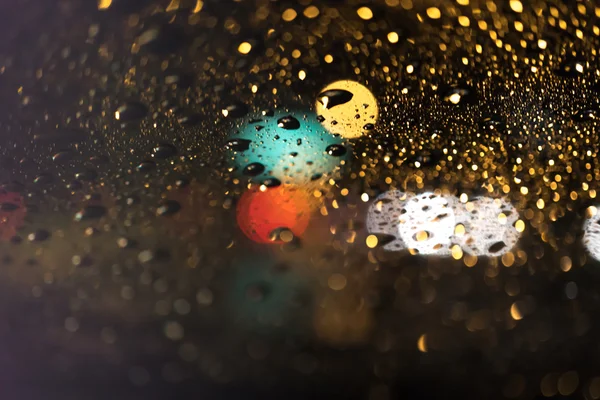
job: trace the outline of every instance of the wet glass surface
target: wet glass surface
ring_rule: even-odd
[[[204,398],[208,399],[323,398],[386,400],[405,398],[600,398],[600,325],[600,215],[598,154],[600,5],[592,1],[447,0],[299,0],[89,0],[17,0],[0,2],[0,338],[1,394],[8,399]]]

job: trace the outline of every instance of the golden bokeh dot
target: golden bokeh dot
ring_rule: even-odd
[[[567,272],[571,270],[572,266],[572,262],[571,258],[567,256],[563,256],[560,260],[560,267],[563,272]]]
[[[590,396],[594,399],[599,399],[600,397],[600,377],[594,377],[591,381],[589,385],[589,392]]]
[[[252,45],[248,42],[242,42],[238,47],[238,52],[245,55],[246,54],[247,54],[251,51],[252,47]]]
[[[518,13],[522,13],[523,11],[523,4],[518,0],[510,0],[510,8],[514,11]]]
[[[520,233],[524,232],[525,228],[525,224],[524,221],[519,219],[519,220],[516,221],[515,225],[515,229]]]
[[[287,22],[293,21],[297,16],[297,12],[294,9],[290,8],[284,11],[282,15],[283,20]]]
[[[546,397],[552,397],[556,395],[558,391],[557,386],[557,374],[549,373],[544,376],[540,384],[540,389],[542,394]]]
[[[462,248],[458,245],[454,245],[452,248],[451,253],[453,258],[457,260],[461,259],[463,255],[463,253]]]
[[[427,16],[432,19],[437,19],[441,18],[441,12],[439,8],[435,7],[429,7],[426,11]]]
[[[417,346],[419,350],[420,351],[424,353],[427,352],[427,339],[426,334],[422,334],[419,338],[417,342]]]
[[[373,18],[373,14],[372,10],[368,7],[360,7],[357,11],[357,13],[360,18],[364,20],[369,20]]]
[[[389,42],[392,43],[397,43],[399,40],[399,36],[397,32],[389,32],[387,36]]]
[[[579,384],[579,377],[577,371],[568,371],[561,375],[558,381],[558,390],[561,395],[566,396],[570,395],[575,392]]]
[[[344,289],[347,285],[347,281],[346,277],[342,274],[338,273],[333,273],[328,279],[328,286],[333,290],[339,291]]]
[[[463,259],[464,264],[468,267],[472,267],[476,265],[478,261],[478,257],[474,255],[468,255],[468,254],[464,256]]]
[[[316,18],[319,14],[320,13],[318,8],[315,6],[309,6],[304,10],[303,14],[308,18],[313,19],[311,18]]]
[[[377,246],[378,242],[378,240],[376,236],[374,235],[369,235],[366,239],[366,243],[367,247],[371,248],[375,248]]]
[[[338,134],[345,138],[356,138],[362,136],[365,131],[368,124],[375,125],[379,115],[379,110],[377,100],[369,89],[357,82],[349,80],[342,80],[331,83],[321,90],[319,98],[316,99],[315,107],[317,114],[324,118],[322,124],[331,134]],[[331,99],[322,94],[333,90],[347,92],[351,94],[351,98],[345,97],[343,103],[331,105]]]
[[[511,305],[510,312],[512,318],[517,321],[522,319],[524,317],[523,316],[519,308],[517,303],[516,302]]]

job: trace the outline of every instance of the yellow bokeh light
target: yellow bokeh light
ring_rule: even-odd
[[[285,10],[282,15],[283,20],[287,22],[293,21],[297,16],[297,12],[293,9],[291,8],[286,10]]]
[[[331,106],[329,98],[325,96],[318,98],[315,104],[315,109],[318,115],[324,118],[322,124],[331,134],[338,134],[345,138],[356,138],[362,136],[366,129],[365,128],[368,124],[375,125],[379,115],[379,110],[377,100],[369,89],[357,82],[348,80],[342,80],[331,83],[321,90],[321,94],[330,91],[345,91],[351,93],[351,98],[342,104]]]
[[[417,343],[418,350],[424,353],[427,352],[427,347],[426,334],[424,334],[420,336]]]
[[[98,3],[98,8],[99,10],[103,10],[107,9],[111,6],[112,2],[112,0],[99,0]]]
[[[242,54],[247,54],[251,51],[252,47],[252,46],[250,43],[246,42],[242,42],[238,47],[238,51]]]
[[[310,6],[306,8],[303,13],[305,17],[312,19],[312,18],[316,18],[319,14],[320,13],[318,8],[315,6]]]
[[[392,43],[397,43],[399,39],[399,37],[398,33],[394,32],[389,32],[387,36],[389,42]]]
[[[524,317],[523,316],[516,302],[511,305],[510,311],[511,317],[515,320],[520,320]]]
[[[369,235],[366,239],[366,243],[367,247],[371,248],[375,248],[377,246],[378,242],[378,240],[376,236],[374,235]]]
[[[437,19],[441,18],[441,12],[439,8],[435,7],[431,7],[426,10],[426,12],[428,17],[432,19]]]
[[[362,7],[357,10],[357,12],[358,16],[362,19],[365,20],[369,20],[373,18],[373,14],[372,10],[368,7]]]
[[[514,11],[518,13],[522,13],[523,11],[523,4],[518,0],[510,0],[510,8]]]

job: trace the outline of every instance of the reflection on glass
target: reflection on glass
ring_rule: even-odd
[[[341,136],[350,139],[359,137],[373,129],[378,117],[379,111],[377,101],[369,89],[357,82],[348,80],[342,80],[331,83],[324,88],[318,96],[315,106],[317,114],[323,118],[322,125],[330,132]]]
[[[317,180],[324,176],[331,175],[349,160],[351,149],[341,138],[330,134],[321,126],[314,113],[301,111],[289,112],[277,110],[264,112],[249,118],[240,127],[230,134],[227,144],[231,157],[231,165],[237,172],[238,176],[244,175],[255,182],[273,181],[281,183],[304,184]]]
[[[519,240],[520,232],[515,226],[519,223],[517,211],[512,204],[503,199],[494,199],[487,197],[481,197],[464,203],[454,196],[426,193],[414,196],[395,190],[381,194],[369,208],[366,222],[369,233],[393,236],[394,240],[384,245],[384,249],[390,251],[400,251],[408,248],[414,253],[445,256],[465,253],[474,256],[500,256],[511,250]],[[460,246],[463,252],[454,250],[456,246]]]

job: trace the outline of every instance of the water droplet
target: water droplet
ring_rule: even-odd
[[[156,167],[156,163],[152,161],[148,160],[144,160],[146,161],[142,161],[136,168],[139,172],[148,172],[152,170]]]
[[[181,208],[181,206],[177,201],[173,200],[166,200],[163,204],[158,207],[156,213],[159,216],[167,216],[172,215],[178,212]]]
[[[237,139],[232,139],[228,141],[227,140],[226,147],[227,149],[238,152],[242,152],[248,150],[252,141],[250,140],[245,139],[241,139],[235,138]]]
[[[472,88],[466,87],[452,86],[443,92],[442,99],[444,102],[456,105],[456,104],[460,104],[473,103],[475,100],[474,92]]]
[[[46,173],[42,173],[34,178],[34,183],[36,184],[43,185],[47,184],[52,183],[54,179],[53,179],[52,175]]]
[[[86,141],[89,138],[87,132],[81,129],[77,128],[68,128],[64,127],[62,128],[58,128],[49,132],[45,132],[34,135],[34,141],[43,144],[50,144],[65,145],[73,143],[78,143]]]
[[[183,188],[187,187],[190,183],[190,180],[187,178],[182,177],[182,178],[177,179],[175,182],[175,186],[179,188]]]
[[[164,79],[164,83],[167,85],[177,85],[177,87],[185,89],[191,87],[194,81],[193,75],[185,73],[180,71],[173,70],[169,70],[165,72]]]
[[[240,102],[235,102],[223,108],[222,111],[223,116],[230,118],[240,118],[244,116],[248,113],[248,107],[244,104]]]
[[[290,115],[287,115],[277,120],[278,127],[288,130],[295,130],[300,128],[300,122],[294,117]]]
[[[143,103],[131,101],[119,106],[115,112],[115,119],[122,122],[128,122],[142,119],[146,117],[148,113],[148,109]]]
[[[574,78],[583,75],[586,69],[586,64],[585,60],[578,58],[568,58],[561,64],[556,72],[560,76]]]
[[[270,240],[276,242],[282,242],[287,243],[291,242],[294,238],[295,237],[292,231],[289,229],[285,227],[279,227],[281,228],[277,228],[270,232],[269,237]]]
[[[28,235],[28,240],[33,242],[34,241],[38,242],[47,240],[52,235],[46,230],[42,229],[38,229]]]
[[[91,219],[95,219],[103,217],[106,213],[107,209],[103,206],[97,205],[87,205],[81,210],[76,213],[74,219],[77,221],[81,221]]]
[[[159,26],[155,26],[145,31],[136,39],[140,47],[152,53],[163,55],[173,53],[180,49],[187,44],[187,37],[182,29],[177,25],[168,23],[164,23]]]
[[[481,129],[485,131],[494,132],[500,132],[504,130],[505,125],[503,120],[500,116],[496,115],[491,115],[483,118],[480,123]]]
[[[344,90],[340,89],[332,89],[323,92],[318,95],[317,99],[326,109],[330,109],[338,105],[344,104],[348,102],[353,99],[353,94],[349,91]]]
[[[82,188],[82,183],[79,181],[75,180],[70,182],[65,186],[70,190],[78,190]]]
[[[243,171],[244,175],[251,176],[255,176],[259,175],[265,171],[265,167],[263,164],[259,163],[251,163],[245,167]]]
[[[584,109],[576,112],[572,116],[574,121],[581,122],[597,120],[599,116],[599,114],[598,110],[594,109]]]
[[[194,126],[199,124],[202,120],[200,114],[186,114],[188,115],[183,115],[178,117],[177,119],[178,123],[184,126]]]
[[[72,151],[68,150],[64,150],[57,153],[53,155],[52,160],[57,163],[65,163],[72,160],[74,158],[74,154]]]
[[[76,179],[82,181],[91,181],[95,180],[98,176],[98,174],[96,170],[92,169],[86,169],[84,170],[76,173],[75,176]]]
[[[177,148],[174,146],[170,144],[166,143],[163,143],[158,145],[153,148],[153,156],[158,159],[166,159],[170,157],[175,156],[177,153]]]
[[[338,144],[334,144],[327,146],[326,151],[330,156],[339,157],[344,156],[347,152],[346,148],[342,145]]]
[[[277,187],[281,185],[281,181],[273,177],[271,177],[262,181],[262,185],[263,185],[268,188],[270,188]]]

